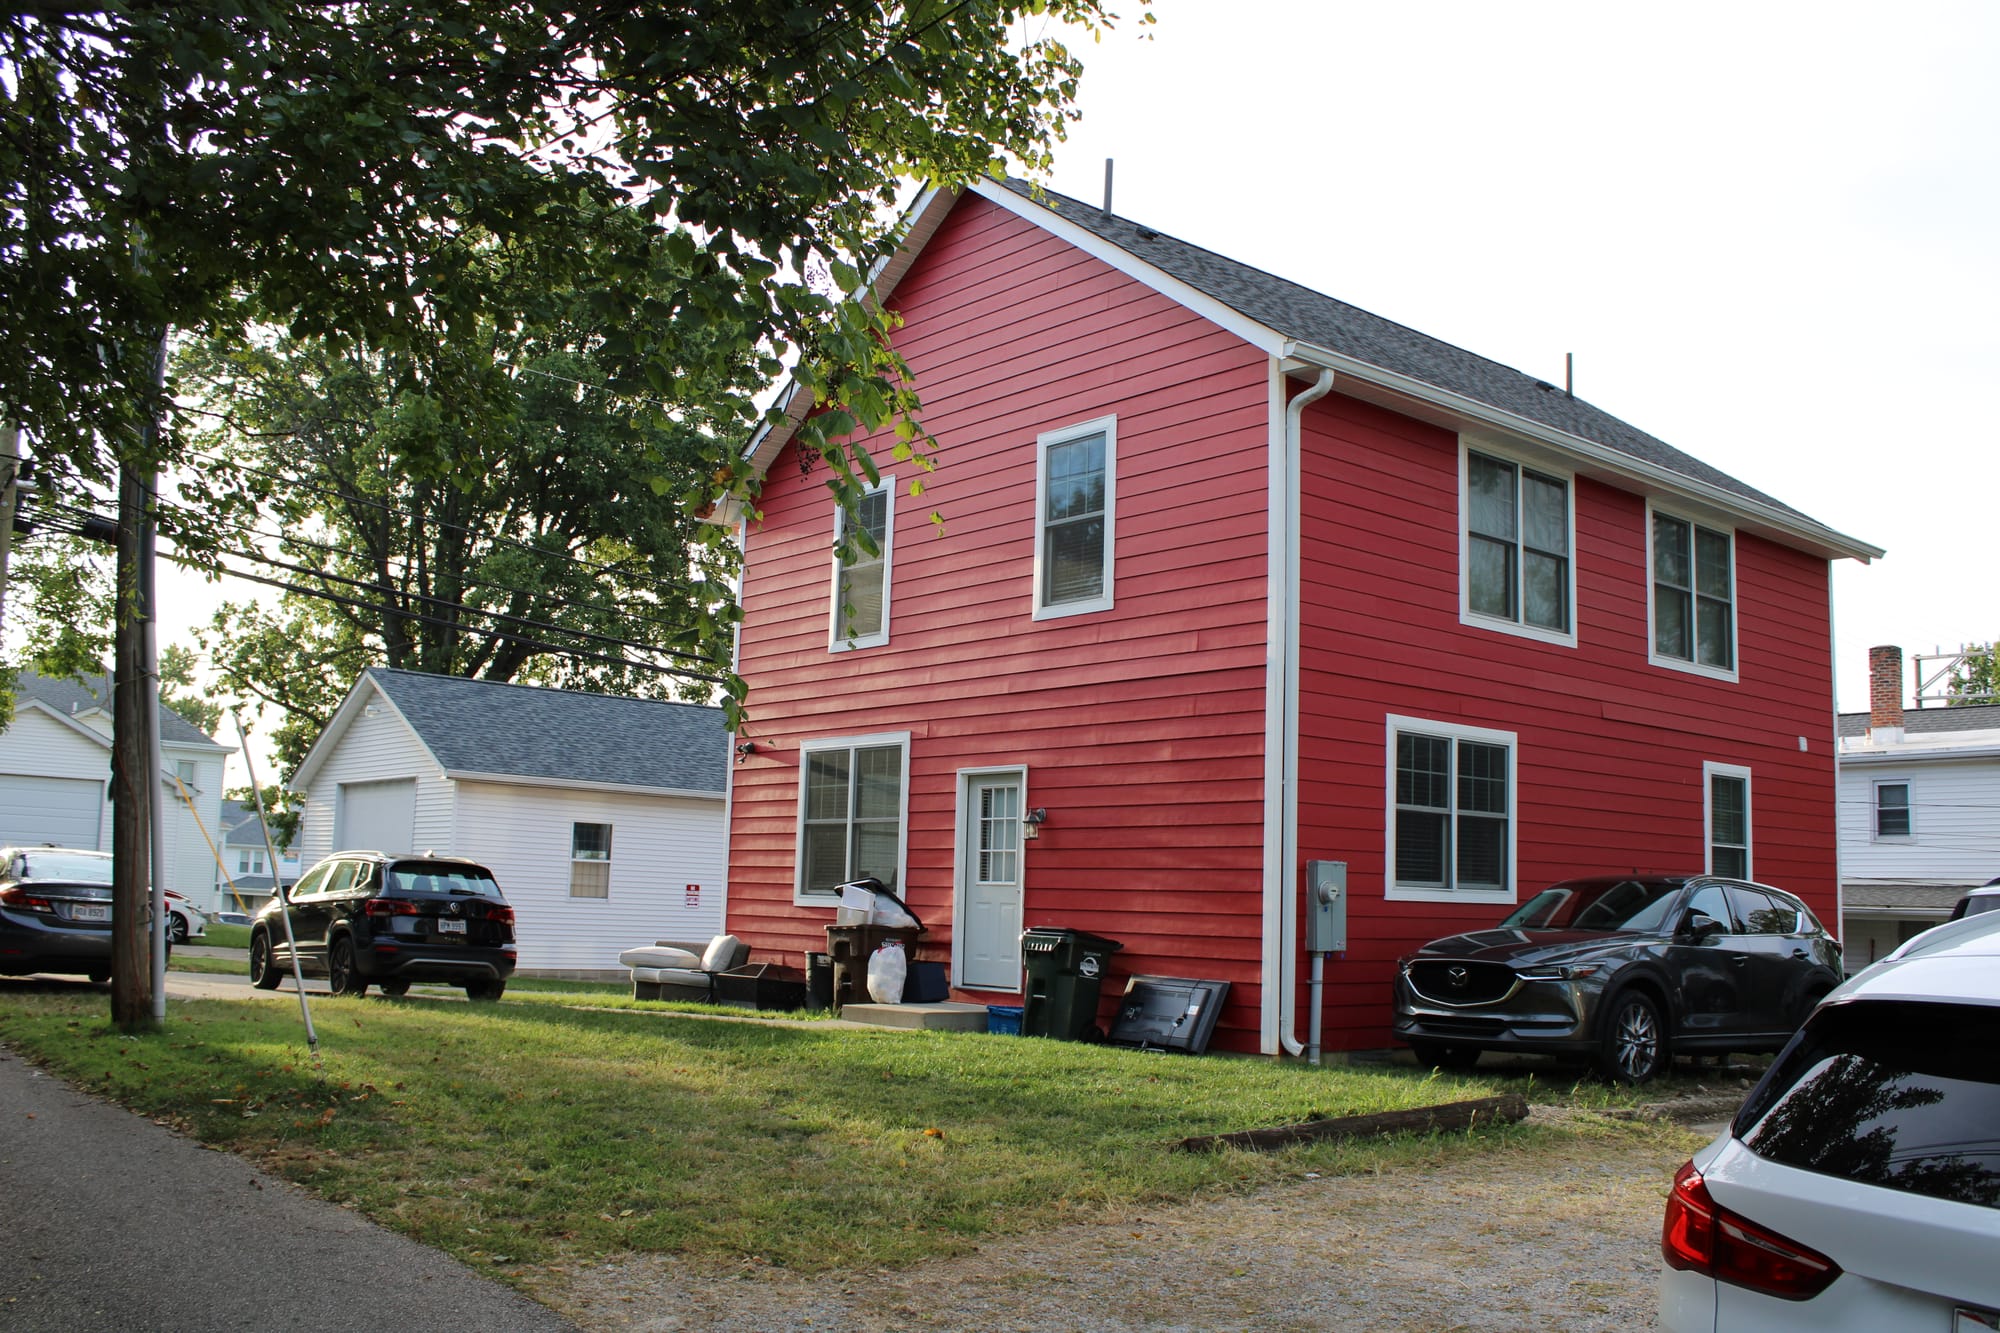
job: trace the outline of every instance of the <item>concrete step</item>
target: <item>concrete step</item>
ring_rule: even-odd
[[[840,1019],[860,1024],[902,1029],[983,1032],[987,1030],[988,1014],[984,1005],[953,1002],[904,1004],[849,1003],[839,1011]]]

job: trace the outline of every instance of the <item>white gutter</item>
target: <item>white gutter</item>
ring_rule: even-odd
[[[1275,679],[1275,695],[1267,709],[1267,745],[1275,743],[1274,762],[1267,761],[1265,904],[1265,977],[1277,974],[1277,1005],[1270,1004],[1271,987],[1265,986],[1267,1030],[1287,1054],[1299,1057],[1306,1049],[1297,1036],[1298,903],[1298,803],[1299,593],[1301,556],[1299,501],[1303,409],[1333,390],[1335,371],[1322,367],[1314,384],[1291,398],[1285,407],[1283,432],[1275,443],[1279,455],[1270,460],[1271,588],[1266,604],[1270,620],[1270,660],[1267,680]],[[1281,369],[1273,368],[1281,395],[1287,383]],[[1277,943],[1276,967],[1270,955],[1275,923]],[[1277,801],[1271,801],[1271,778],[1275,777]],[[1276,838],[1271,837],[1275,804]]]
[[[1884,550],[1840,533],[1791,510],[1765,503],[1477,400],[1313,344],[1294,340],[1285,343],[1283,356],[1307,366],[1333,369],[1349,377],[1430,405],[1448,413],[1537,442],[1584,461],[1605,472],[1706,503],[1727,514],[1743,516],[1794,541],[1805,541],[1818,553],[1868,562],[1884,555]]]

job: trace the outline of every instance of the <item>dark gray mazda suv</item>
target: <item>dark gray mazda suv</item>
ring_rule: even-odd
[[[1708,876],[1609,876],[1565,881],[1540,892],[1494,928],[1435,940],[1400,962],[1395,986],[1395,1034],[1424,1061],[1444,1068],[1468,1068],[1487,1050],[1514,1050],[1593,1060],[1606,1077],[1642,1083],[1664,1070],[1675,1052],[1746,1052],[1779,1050],[1822,996],[1842,981],[1839,947],[1798,898],[1769,886]]]

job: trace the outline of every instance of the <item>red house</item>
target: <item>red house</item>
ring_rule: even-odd
[[[893,469],[862,509],[881,558],[837,561],[838,506],[781,427],[758,440],[762,519],[746,526],[739,670],[748,682],[751,750],[733,770],[727,922],[767,962],[823,948],[839,882],[872,873],[897,889],[931,930],[921,957],[948,958],[954,999],[1018,1004],[1022,926],[1068,925],[1121,940],[1113,971],[1229,980],[1218,1047],[1295,1054],[1309,1023],[1300,890],[1308,860],[1347,863],[1349,948],[1327,961],[1322,1019],[1329,1049],[1388,1045],[1394,960],[1431,937],[1492,922],[1551,880],[1600,870],[1733,871],[1787,887],[1838,922],[1829,562],[1880,554],[1544,382],[1075,200],[988,182],[919,200],[904,249],[878,279],[941,451],[920,503],[908,500],[909,468]]]

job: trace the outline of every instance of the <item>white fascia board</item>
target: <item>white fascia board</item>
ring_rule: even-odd
[[[1840,751],[1837,756],[1838,767],[1913,764],[1956,761],[2000,760],[2000,744],[1986,742],[1963,745],[1908,746],[1874,751]]]
[[[725,800],[725,792],[710,790],[678,789],[607,782],[461,770],[443,770],[443,776],[449,780],[504,785],[697,800],[720,803]]]
[[[107,751],[113,746],[111,738],[75,718],[38,699],[29,698],[18,701],[17,711],[37,711],[52,719],[78,735],[91,741]]]
[[[1358,380],[1439,409],[1464,422],[1491,427],[1540,444],[1587,463],[1599,473],[1639,484],[1647,492],[1683,497],[1747,523],[1752,529],[1828,558],[1852,558],[1865,563],[1885,555],[1885,551],[1796,514],[1761,503],[1603,445],[1439,387],[1313,344],[1292,340],[1285,343],[1283,357],[1301,366],[1331,367],[1350,381]]]
[[[992,181],[976,182],[969,191],[1017,215],[1234,334],[1271,356],[1283,354],[1291,344],[1281,333],[1168,274],[1126,250],[1073,223],[1055,211]]]
[[[285,789],[305,794],[318,769],[328,758],[356,717],[360,716],[369,697],[381,701],[410,734],[433,764],[442,769],[442,765],[421,734],[365,670],[302,761]]]
[[[959,189],[927,185],[911,203],[901,224],[904,234],[896,249],[875,264],[863,286],[849,298],[871,305],[887,300],[941,225],[960,196]],[[778,396],[782,421],[760,426],[745,449],[745,457],[754,476],[762,476],[814,407],[812,396],[803,392],[795,379],[788,379]],[[717,517],[731,526],[742,517],[740,504],[728,504]]]

